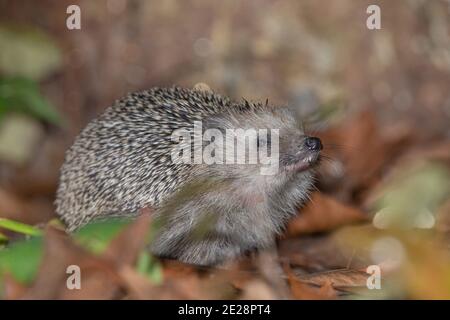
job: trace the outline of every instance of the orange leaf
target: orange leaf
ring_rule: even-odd
[[[339,226],[356,222],[366,221],[368,218],[365,213],[358,209],[342,203],[328,196],[318,192],[312,194],[311,200],[298,216],[291,220],[287,229],[287,236],[296,236],[300,234],[319,232],[327,231],[335,229]]]

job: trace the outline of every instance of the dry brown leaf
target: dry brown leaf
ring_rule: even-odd
[[[292,266],[299,267],[309,272],[318,272],[332,269],[353,268],[363,268],[369,264],[366,256],[357,251],[353,248],[347,248],[345,244],[340,242],[334,234],[330,234],[286,239],[281,241],[279,245],[279,254],[282,261],[288,263]]]
[[[337,298],[337,292],[334,286],[333,287],[333,282],[330,280],[329,280],[325,282],[319,290],[318,292],[319,294],[320,295],[332,298]]]
[[[254,260],[249,257],[246,257],[232,261],[224,266],[224,269],[220,270],[221,272],[226,274],[230,282],[233,287],[239,290],[244,290],[249,282],[254,280],[257,273],[258,272],[254,264]]]
[[[175,260],[164,259],[163,261],[162,259],[163,267],[163,275],[165,279],[178,278],[182,278],[188,275],[194,274],[198,272],[198,269],[191,265]]]
[[[183,279],[176,279],[178,280],[171,279],[165,280],[163,284],[157,285],[152,284],[147,278],[139,274],[133,269],[133,268],[126,266],[121,269],[120,274],[125,283],[130,298],[135,299],[159,299],[163,300],[174,299],[207,299],[211,297],[206,296],[210,293],[201,288],[201,282],[199,278],[193,275],[184,277]]]
[[[33,225],[47,221],[53,217],[53,206],[47,201],[40,199],[27,199],[0,187],[0,217],[14,220]]]
[[[243,288],[243,292],[239,298],[242,300],[270,300],[279,299],[276,293],[264,280],[254,279],[246,283],[247,284]]]
[[[337,127],[331,128],[320,135],[325,143],[325,147],[324,152],[330,157],[340,159],[344,167],[343,175],[335,186],[337,192],[344,199],[350,200],[353,196],[353,192],[360,192],[371,186],[378,179],[382,169],[387,164],[392,163],[395,157],[406,148],[413,139],[414,130],[411,125],[406,123],[382,129],[376,120],[374,113],[368,111],[364,111],[354,116]],[[336,150],[331,146],[327,149],[327,143],[332,145],[335,144],[340,147]],[[327,175],[327,163],[324,164],[325,169],[323,174]]]
[[[13,300],[20,299],[25,293],[27,289],[25,286],[18,282],[12,277],[10,275],[6,274],[2,278],[4,290],[3,289],[4,293],[5,300]]]
[[[296,276],[289,266],[285,265],[285,270],[291,290],[292,295],[295,299],[304,300],[316,300],[333,299],[337,297],[336,292],[330,284],[324,283],[321,284],[319,289],[313,287],[308,283],[303,281]]]
[[[106,262],[110,270],[109,274],[104,272],[106,270],[94,270],[84,276],[84,281],[81,285],[85,292],[69,291],[65,292],[64,298],[72,299],[83,298],[81,299],[98,298],[98,292],[111,292],[116,295],[120,293],[119,291],[125,287],[131,287],[127,282],[128,278],[124,278],[122,269],[130,269],[135,262],[139,254],[144,247],[149,229],[151,220],[151,210],[144,210],[142,214],[132,223],[120,232],[120,234],[114,238],[100,258]],[[151,286],[148,280],[142,277],[143,285]]]
[[[108,300],[121,298],[123,294],[121,289],[120,280],[115,272],[114,274],[106,272],[107,269],[97,268],[92,270],[82,267],[84,271],[81,282],[81,290],[68,290],[64,287],[57,299],[66,300]]]
[[[440,207],[437,211],[436,230],[445,235],[450,236],[450,199],[445,202]]]
[[[118,278],[108,262],[102,258],[94,256],[83,249],[74,244],[71,240],[65,233],[50,226],[45,230],[44,253],[43,260],[34,283],[22,298],[27,299],[110,299],[116,297],[118,292]],[[81,272],[81,290],[71,290],[67,289],[66,281],[69,275],[66,272],[68,266],[75,265],[80,266]]]
[[[345,149],[345,157],[344,162],[347,168],[347,180],[353,180],[354,184],[366,186],[369,180],[373,177],[390,155],[387,153],[388,145],[383,140],[381,136],[373,113],[369,112],[363,112],[349,120],[344,126],[342,141],[350,147]]]
[[[130,298],[137,299],[158,299],[162,300],[177,299],[210,299],[216,295],[217,291],[213,291],[205,290],[205,281],[201,279],[197,274],[191,274],[175,279],[164,279],[163,283],[159,285],[152,284],[149,280],[142,275],[138,274],[133,268],[126,266],[121,268],[120,274],[130,295]]]
[[[424,146],[420,146],[411,150],[411,151],[402,156],[398,161],[399,163],[416,161],[420,160],[424,161],[431,160],[435,160],[445,162],[450,165],[450,141],[440,141],[432,144],[427,144]]]
[[[303,282],[306,283],[321,287],[325,285],[329,282],[331,282],[334,288],[361,287],[365,287],[369,275],[364,271],[348,269],[343,269],[341,270],[335,270],[305,275],[298,275],[297,278]]]
[[[135,299],[156,299],[156,296],[158,293],[156,289],[156,286],[149,282],[146,277],[138,273],[132,268],[128,266],[121,267],[120,274],[121,278],[123,279],[128,292],[130,298]]]
[[[284,271],[279,262],[279,258],[277,252],[274,250],[267,250],[259,253],[257,261],[257,267],[259,272],[266,282],[273,290],[277,295],[278,297],[284,299],[289,297],[289,291],[284,279]]]
[[[293,237],[302,234],[327,231],[335,229],[340,226],[347,224],[364,221],[368,219],[367,215],[365,213],[358,209],[342,203],[322,193],[314,192],[311,196],[311,201],[300,211],[302,212],[290,221],[287,228],[287,237]]]
[[[31,287],[22,298],[29,299],[110,299],[120,297],[126,284],[120,275],[120,269],[133,264],[144,245],[150,221],[150,216],[144,214],[126,228],[114,239],[102,256],[96,256],[76,245],[65,233],[50,226],[46,230],[45,234],[44,255],[43,261],[35,281]],[[81,290],[68,290],[66,283],[69,276],[66,271],[70,265],[79,266],[81,271]]]
[[[147,212],[142,214],[131,224],[122,231],[118,236],[113,239],[105,251],[103,255],[104,258],[110,259],[116,263],[118,267],[134,264],[139,254],[144,247],[149,230],[151,219],[151,212]]]

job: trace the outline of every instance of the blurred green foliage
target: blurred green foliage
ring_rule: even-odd
[[[152,255],[147,252],[143,251],[139,256],[136,267],[138,272],[146,276],[154,283],[158,284],[162,283],[163,279],[163,273],[161,265],[158,262]]]
[[[60,67],[62,60],[61,53],[56,43],[45,33],[37,29],[21,26],[10,26],[0,25],[0,117],[8,112],[17,112],[24,113],[54,124],[60,124],[61,120],[60,116],[53,106],[43,97],[39,91],[37,82],[47,77]]]
[[[427,222],[426,220],[433,219],[433,215],[444,200],[449,198],[450,194],[450,172],[446,167],[437,163],[426,163],[403,168],[395,173],[383,188],[379,198],[376,204],[377,209],[379,210],[374,219],[375,226],[379,222],[386,227],[419,227],[428,225],[432,227],[435,220]]]
[[[23,77],[37,81],[44,78],[59,68],[62,61],[62,56],[59,49],[50,36],[40,30],[23,26],[9,26],[2,25],[0,28],[0,73],[7,76],[18,76]]]
[[[31,283],[36,274],[43,255],[43,241],[42,237],[34,237],[25,241],[20,241],[12,244],[6,248],[0,250],[0,280],[1,282],[1,277],[7,274],[11,276],[17,281],[23,284]]]
[[[60,116],[56,110],[40,93],[37,84],[32,80],[24,78],[12,77],[7,78],[0,78],[0,119],[7,112],[21,112],[32,115],[39,119],[55,124],[60,124],[61,120]]]
[[[41,231],[31,226],[9,220],[3,219],[0,222],[0,227],[29,236],[30,235],[38,235],[24,240],[20,240],[10,244],[4,248],[0,248],[0,289],[1,287],[2,279],[5,275],[9,275],[15,280],[23,284],[30,284],[36,276],[38,269],[43,257],[43,239],[40,235]],[[112,239],[118,235],[122,230],[130,224],[131,220],[127,219],[111,219],[109,220],[94,222],[85,226],[73,234],[73,238],[79,245],[95,254],[101,254],[108,246]],[[136,264],[136,268],[138,272],[146,276],[153,282],[158,283],[162,282],[162,269],[158,261],[155,259],[144,249],[140,254]],[[148,233],[152,233],[153,227]],[[149,235],[148,240],[152,239]]]
[[[0,218],[0,228],[1,228],[9,230],[26,235],[35,236],[42,235],[42,233],[39,229],[29,225],[19,222],[8,219],[2,218]]]
[[[447,167],[437,161],[419,161],[400,167],[382,184],[374,209],[378,211],[373,218],[373,225],[349,226],[339,230],[336,234],[336,241],[347,251],[360,256],[368,256],[371,262],[381,266],[383,278],[383,286],[379,298],[448,299],[450,295],[450,258],[447,244],[442,242],[441,234],[437,227],[438,221],[436,217],[440,209],[450,196],[450,172]],[[366,289],[359,293],[365,298],[374,298],[373,293]],[[376,246],[387,239],[398,246]]]
[[[108,220],[90,223],[82,228],[74,235],[75,241],[85,248],[94,253],[98,254],[104,251],[112,239],[126,226],[131,222],[129,220],[121,219],[112,219]]]

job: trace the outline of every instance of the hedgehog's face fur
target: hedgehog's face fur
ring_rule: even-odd
[[[320,140],[306,135],[292,113],[288,108],[264,108],[266,109],[243,113],[226,113],[207,120],[205,129],[218,129],[224,134],[224,145],[245,146],[245,153],[238,153],[234,148],[231,152],[224,146],[224,160],[228,157],[235,160],[234,163],[227,163],[210,165],[208,169],[209,173],[229,178],[250,178],[265,181],[267,185],[281,185],[293,177],[303,174],[308,177],[312,176],[310,172],[319,161],[322,146]],[[234,130],[234,135],[227,136],[226,132],[230,129]],[[247,134],[252,128],[255,134]]]

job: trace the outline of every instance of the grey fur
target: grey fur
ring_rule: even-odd
[[[93,220],[114,216],[137,216],[143,207],[155,208],[156,221],[162,221],[161,227],[152,243],[151,250],[156,255],[178,259],[192,264],[213,265],[242,254],[246,251],[270,246],[300,205],[306,200],[313,183],[313,166],[308,165],[300,170],[292,170],[293,166],[311,155],[316,163],[319,153],[306,150],[303,143],[305,136],[289,108],[275,107],[258,103],[237,103],[213,93],[173,87],[169,89],[156,88],[130,94],[117,102],[89,124],[80,134],[71,148],[67,151],[56,199],[57,212],[72,231]],[[209,165],[203,164],[193,165],[172,163],[169,151],[173,145],[171,135],[174,130],[182,128],[192,131],[193,121],[202,121],[207,128],[257,128],[280,129],[280,172],[272,176],[259,175],[260,165]]]

